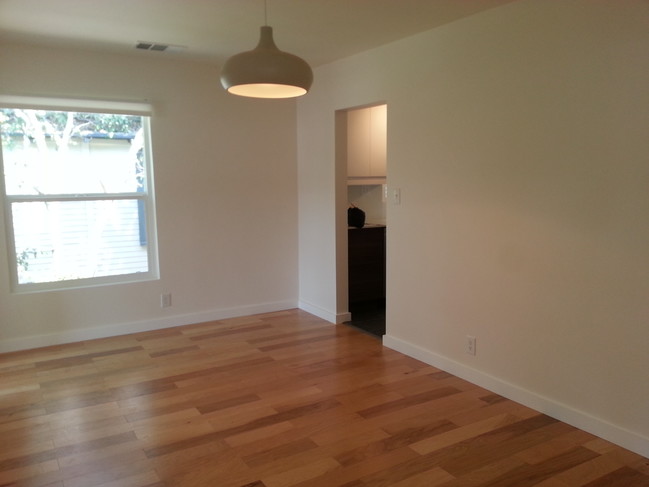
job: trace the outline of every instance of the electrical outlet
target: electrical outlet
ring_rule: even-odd
[[[466,353],[472,355],[476,355],[476,337],[467,335],[466,338]]]
[[[160,295],[160,304],[161,308],[166,308],[171,306],[171,293],[164,293]]]

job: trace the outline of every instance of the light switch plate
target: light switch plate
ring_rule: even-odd
[[[392,188],[390,193],[392,205],[400,205],[401,201],[401,193],[400,188]]]

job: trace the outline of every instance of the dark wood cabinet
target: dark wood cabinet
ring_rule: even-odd
[[[362,228],[348,228],[348,276],[349,298],[350,303],[385,299],[385,242],[386,230],[385,226],[370,226]]]

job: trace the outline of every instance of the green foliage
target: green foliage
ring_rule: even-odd
[[[29,267],[29,260],[30,256],[36,258],[39,252],[34,248],[30,248],[20,251],[22,252],[17,252],[16,259],[18,266],[24,270],[27,271]]]
[[[141,117],[129,115],[93,113],[38,110],[10,109],[0,109],[0,125],[2,129],[2,144],[11,144],[10,135],[23,135],[31,138],[35,136],[37,130],[50,137],[65,135],[88,138],[96,134],[111,137],[118,135],[132,137],[141,127]]]

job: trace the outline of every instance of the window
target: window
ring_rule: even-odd
[[[12,271],[12,287],[14,291],[35,291],[154,279],[158,277],[148,112],[138,105],[112,103],[96,107],[87,103],[65,101],[63,110],[56,101],[48,103],[0,98],[0,122],[4,199],[9,255]]]

